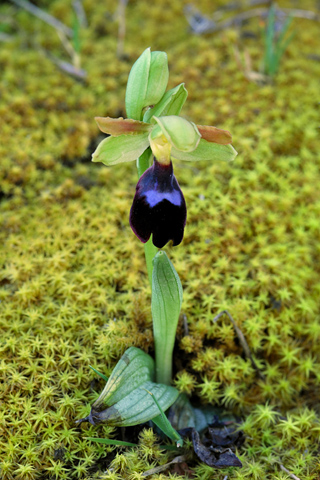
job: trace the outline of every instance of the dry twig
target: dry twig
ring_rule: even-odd
[[[254,360],[246,340],[242,332],[232,317],[230,313],[226,310],[224,310],[214,317],[213,322],[215,322],[220,319],[221,316],[225,314],[229,317],[229,319],[233,325],[234,328],[240,343],[243,349],[246,356],[251,362],[253,367],[256,371],[258,375],[261,379],[264,379],[264,377]]]
[[[82,4],[81,0],[75,0],[72,2],[72,6],[74,10],[80,25],[82,26],[80,27],[87,28],[88,26],[88,22],[86,14]]]
[[[189,330],[187,317],[184,313],[182,316],[184,331],[184,336],[188,336],[189,334]]]
[[[13,35],[5,33],[6,32],[0,32],[0,42],[8,42],[12,40],[14,38]]]
[[[84,70],[80,68],[78,68],[74,65],[68,62],[61,60],[46,50],[38,46],[38,50],[47,58],[51,61],[62,71],[80,80],[85,80],[87,76],[87,72]]]
[[[255,17],[266,17],[269,12],[269,8],[255,8],[238,14],[224,21],[216,22],[205,16],[192,5],[188,5],[185,9],[185,15],[193,31],[198,34],[206,33],[210,33],[218,31],[240,25],[245,21]],[[285,8],[281,9],[277,8],[277,12],[283,15],[317,21],[320,21],[320,15],[316,12],[300,9]]]
[[[281,464],[280,465],[280,469],[284,471],[286,473],[294,480],[300,480],[300,478],[293,474]]]
[[[182,455],[183,456],[178,456],[176,457],[170,462],[164,465],[159,466],[144,472],[142,474],[143,477],[149,476],[153,474],[154,474],[167,470],[170,465],[174,464],[181,463],[185,462],[187,457]]]
[[[243,51],[244,62],[242,62],[241,55],[239,50],[237,46],[234,46],[233,49],[235,57],[236,62],[239,68],[239,69],[243,71],[245,77],[250,81],[254,82],[258,84],[266,84],[271,82],[271,78],[265,74],[252,70],[252,64],[251,57],[247,49]]]
[[[124,43],[126,28],[126,24],[125,13],[128,0],[119,0],[118,7],[117,15],[118,19],[118,34],[117,53],[117,57],[120,58],[123,56],[124,52]]]
[[[61,31],[57,31],[58,35],[62,44],[67,52],[71,58],[72,64],[76,70],[81,70],[80,67],[81,63],[80,58],[80,56],[76,51],[71,43],[66,36]]]
[[[27,11],[37,17],[57,30],[63,32],[66,36],[72,37],[73,33],[72,29],[68,27],[57,19],[41,9],[26,0],[9,0],[13,3]]]
[[[71,58],[72,63],[61,60],[46,50],[40,47],[36,47],[59,68],[64,72],[74,77],[84,80],[87,76],[87,72],[80,68],[80,56],[67,37],[73,37],[74,33],[73,30],[68,27],[51,15],[25,0],[10,0],[15,4],[19,6],[51,26],[56,30],[62,44],[68,54]],[[73,3],[73,7],[77,16],[79,23],[82,24],[86,22],[86,19],[82,4],[80,0],[75,0]]]

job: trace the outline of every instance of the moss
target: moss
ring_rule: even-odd
[[[188,204],[188,220],[183,247],[168,250],[185,288],[183,309],[188,325],[188,334],[179,326],[174,382],[179,389],[192,395],[199,403],[211,402],[240,416],[247,441],[240,453],[244,469],[215,471],[188,458],[197,479],[213,478],[288,479],[280,464],[298,477],[310,480],[320,477],[317,456],[319,445],[319,235],[319,150],[317,96],[320,64],[307,57],[320,46],[315,23],[305,20],[294,20],[295,35],[273,84],[261,87],[246,82],[233,57],[232,45],[239,37],[235,29],[198,37],[191,35],[181,11],[182,3],[162,1],[161,5],[143,1],[127,6],[126,60],[116,59],[117,25],[112,18],[118,2],[109,2],[109,12],[92,0],[83,1],[90,27],[82,32],[81,66],[88,71],[87,83],[79,83],[61,72],[31,45],[31,38],[56,55],[65,55],[56,34],[38,20],[5,4],[0,10],[15,16],[16,31],[13,41],[0,50],[0,124],[1,134],[0,157],[1,231],[0,266],[0,347],[1,397],[6,407],[0,411],[1,447],[1,473],[4,479],[71,478],[140,478],[143,471],[170,460],[173,456],[158,449],[153,433],[144,429],[138,450],[120,450],[88,442],[84,436],[115,436],[111,428],[75,428],[73,419],[83,417],[103,385],[89,369],[89,364],[109,375],[118,357],[132,344],[153,353],[149,290],[142,250],[128,226],[128,214],[136,180],[133,164],[109,168],[90,164],[90,154],[99,140],[93,116],[124,114],[124,91],[131,64],[147,46],[168,51],[172,86],[185,80],[190,95],[183,114],[197,123],[212,124],[231,130],[239,155],[233,165],[215,164],[175,164],[175,172]],[[265,379],[259,380],[239,344],[232,325],[224,318],[213,324],[214,315],[227,308],[243,332]],[[67,23],[71,10],[63,0],[49,1],[51,13]],[[262,41],[244,40],[257,67],[262,54]],[[204,0],[198,6],[204,13],[211,14],[211,3]],[[151,479],[172,478],[174,473],[152,474]],[[315,9],[311,0],[304,8]],[[252,20],[249,27],[258,32]]]

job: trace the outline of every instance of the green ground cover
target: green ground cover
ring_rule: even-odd
[[[191,34],[181,8],[188,2],[172,1],[128,3],[124,59],[116,58],[118,24],[113,17],[118,2],[83,1],[90,26],[81,32],[81,60],[88,79],[82,83],[66,75],[39,51],[39,45],[58,56],[63,50],[56,32],[26,12],[18,11],[10,3],[0,6],[0,19],[10,19],[11,41],[0,44],[0,266],[0,396],[0,471],[3,479],[140,479],[146,470],[171,460],[175,455],[159,449],[155,436],[148,428],[141,433],[139,449],[126,450],[94,444],[83,437],[115,436],[116,432],[109,427],[75,426],[74,420],[85,416],[103,386],[89,364],[108,375],[123,352],[133,345],[153,354],[149,288],[142,247],[129,227],[128,216],[137,178],[134,164],[124,164],[110,168],[90,162],[91,154],[101,137],[93,116],[124,116],[124,91],[131,65],[146,47],[168,52],[171,88],[184,80],[190,96],[181,114],[195,122],[230,130],[239,155],[232,165],[220,163],[175,164],[175,172],[186,199],[189,215],[182,247],[166,247],[185,289],[182,311],[188,321],[188,335],[180,322],[174,368],[176,388],[203,404],[212,403],[241,418],[246,440],[238,455],[243,463],[243,469],[214,470],[197,462],[190,453],[187,462],[197,479],[290,479],[280,465],[301,479],[309,480],[319,478],[320,395],[319,246],[320,229],[319,108],[320,61],[314,55],[319,48],[319,22],[295,18],[291,26],[296,32],[273,83],[261,86],[247,81],[237,64],[232,47],[237,43],[250,51],[256,70],[263,55],[263,44],[257,19],[244,27],[258,36],[244,39],[235,28],[201,36]],[[243,332],[264,379],[259,379],[243,352],[228,318],[212,323],[213,317],[227,308]],[[49,1],[50,13],[71,26],[72,22],[71,2]],[[172,470],[147,477],[152,479],[187,478],[188,470]],[[203,0],[196,4],[204,14],[211,14],[212,2]],[[316,2],[306,1],[303,8],[316,10]]]

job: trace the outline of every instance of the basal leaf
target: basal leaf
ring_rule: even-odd
[[[148,421],[159,415],[159,409],[147,391],[155,395],[159,404],[163,410],[167,410],[174,402],[178,398],[179,393],[175,388],[170,386],[146,381],[141,385],[126,396],[110,407],[102,411],[96,411],[93,404],[89,417],[85,420],[89,420],[93,424],[105,423],[111,426],[130,426],[140,424]]]
[[[154,378],[154,361],[150,356],[141,350],[135,347],[130,347],[122,356],[116,365],[104,389],[99,397],[92,406],[94,410],[99,411],[103,410],[111,406],[129,394],[143,383]]]

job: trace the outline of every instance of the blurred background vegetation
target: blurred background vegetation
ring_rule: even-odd
[[[74,420],[85,416],[104,383],[89,368],[89,364],[108,375],[123,352],[133,344],[153,354],[150,295],[142,248],[129,227],[128,216],[137,178],[134,164],[111,167],[90,163],[91,154],[102,137],[93,116],[124,116],[124,93],[130,67],[145,48],[167,51],[170,70],[170,88],[183,81],[190,95],[181,114],[195,123],[213,125],[231,131],[238,156],[231,166],[221,163],[175,164],[175,173],[187,199],[188,219],[183,244],[178,248],[165,247],[181,278],[185,292],[175,354],[175,386],[199,404],[214,404],[238,417],[247,440],[239,453],[244,468],[214,471],[187,453],[186,465],[147,478],[258,479],[318,478],[320,365],[319,276],[320,196],[319,145],[319,2],[280,1],[275,7],[271,29],[269,3],[198,0],[196,7],[183,0],[75,2],[56,0],[32,3],[66,27],[51,26],[15,2],[2,2],[0,8],[0,311],[1,479],[140,479],[144,471],[171,460],[174,455],[160,451],[151,432],[143,430],[138,449],[126,450],[90,443],[84,436],[121,437],[121,432],[107,427],[75,427]],[[230,312],[245,337],[264,378],[258,378],[226,316],[213,324],[212,319],[225,308]],[[274,72],[275,53],[283,53]]]

